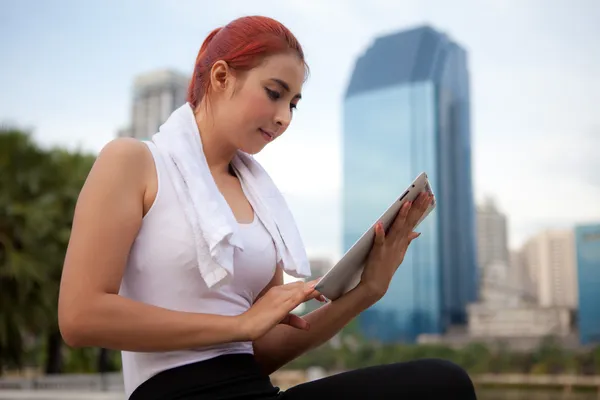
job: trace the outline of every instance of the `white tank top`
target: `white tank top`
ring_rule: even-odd
[[[216,290],[208,290],[200,275],[191,238],[192,234],[178,201],[174,187],[170,181],[161,157],[152,143],[148,142],[148,146],[153,156],[157,171],[158,187],[154,203],[143,219],[141,228],[132,246],[120,288],[120,295],[149,304],[179,311],[236,316],[246,311],[253,303],[258,295],[273,278],[276,267],[276,254],[273,240],[256,215],[252,223],[241,225],[241,236],[244,243],[244,252],[236,249],[234,255],[234,277],[231,283]],[[181,351],[144,353],[122,351],[122,363],[125,389],[127,397],[142,383],[154,375],[164,370],[230,353],[253,353],[252,342],[239,342]]]

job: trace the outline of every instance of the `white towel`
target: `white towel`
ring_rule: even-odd
[[[180,203],[190,224],[197,251],[197,260],[200,273],[208,288],[217,288],[230,282],[233,275],[234,248],[244,249],[239,236],[239,226],[228,204],[218,188],[210,172],[203,149],[200,135],[191,106],[187,103],[172,113],[167,120],[152,137],[152,141],[165,160],[170,178],[174,185]],[[310,267],[303,243],[292,215],[281,193],[262,166],[249,154],[238,151],[232,162],[232,166],[240,180],[243,189],[255,213],[273,238],[277,254],[277,261],[288,274],[298,278],[310,277]]]

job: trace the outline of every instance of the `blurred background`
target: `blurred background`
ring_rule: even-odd
[[[272,377],[282,387],[352,368],[424,357],[442,357],[461,364],[471,373],[482,399],[597,399],[600,393],[600,116],[597,109],[600,102],[600,3],[596,0],[411,0],[231,1],[104,0],[0,0],[0,399],[123,399],[119,353],[102,349],[68,349],[57,329],[56,302],[63,260],[78,192],[99,150],[114,137],[149,138],[173,110],[183,104],[198,48],[211,30],[241,16],[259,14],[278,19],[291,29],[303,46],[311,71],[291,127],[283,136],[257,156],[281,188],[296,217],[311,260],[314,278],[323,275],[421,171],[428,172],[439,206],[421,226],[422,236],[412,244],[384,299],[364,313],[328,343],[293,362]],[[295,311],[303,315],[319,305],[311,301]]]

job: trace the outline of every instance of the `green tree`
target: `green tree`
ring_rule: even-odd
[[[488,372],[493,355],[488,347],[483,344],[478,343],[474,343],[468,345],[460,351],[458,351],[457,358],[457,363],[470,372],[475,374]]]
[[[58,294],[63,262],[70,235],[75,205],[81,189],[96,157],[79,152],[70,152],[60,149],[53,149],[48,154],[51,160],[52,169],[55,176],[53,184],[54,188],[52,198],[47,200],[46,217],[52,226],[51,232],[47,232],[47,249],[49,257],[46,266],[48,272],[46,276],[46,291],[45,298],[51,311],[49,323],[46,328],[47,351],[46,368],[46,373],[56,373],[61,371],[62,339],[58,327],[56,308],[58,300]]]
[[[0,286],[0,316],[0,371],[5,367],[20,367],[23,361],[25,332],[40,332],[47,322],[47,314],[43,308],[44,300],[43,292],[45,279],[42,249],[31,251],[44,245],[40,234],[45,224],[38,206],[38,199],[44,195],[44,189],[47,185],[47,173],[50,163],[49,157],[34,145],[26,133],[10,129],[1,131],[0,138]]]
[[[567,366],[572,369],[570,365],[568,365],[568,354],[558,343],[555,338],[547,337],[542,342],[536,352],[534,352],[534,357],[535,364],[532,369],[532,373],[547,374],[556,374],[566,372]]]
[[[600,344],[593,349],[591,351],[591,363],[593,367],[594,373],[600,375]]]
[[[26,349],[25,343],[28,339],[45,338],[45,368],[48,373],[61,371],[62,342],[57,323],[57,297],[63,260],[70,234],[74,206],[80,190],[94,160],[93,156],[59,149],[45,150],[36,145],[29,133],[17,129],[0,128],[0,255],[0,316],[0,373],[3,367],[21,367]]]

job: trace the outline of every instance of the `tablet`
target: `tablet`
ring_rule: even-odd
[[[375,236],[375,227],[378,221],[382,222],[387,233],[394,220],[403,204],[408,201],[414,201],[421,192],[427,192],[433,194],[427,175],[423,171],[409,186],[398,199],[393,202],[388,208],[357,241],[344,255],[321,279],[318,283],[315,289],[329,299],[334,300],[356,287],[360,281],[364,265],[367,258],[373,245]],[[431,212],[435,208],[436,202],[434,196],[434,200],[417,224],[417,227]]]

